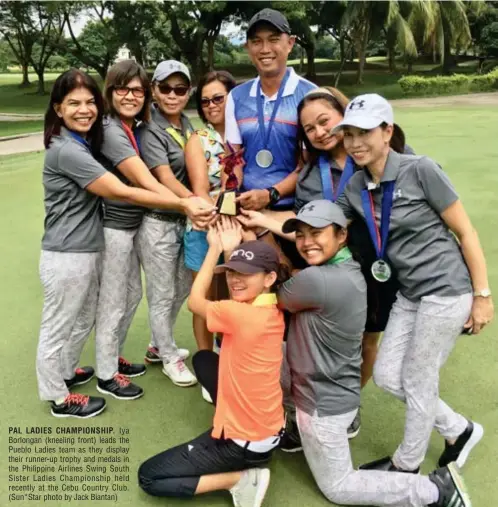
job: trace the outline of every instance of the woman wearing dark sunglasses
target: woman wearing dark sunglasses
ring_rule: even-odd
[[[194,193],[214,205],[221,187],[221,170],[220,161],[225,152],[224,142],[225,130],[225,104],[228,93],[235,87],[236,83],[232,75],[225,71],[212,71],[203,76],[198,85],[196,92],[196,105],[199,116],[205,124],[204,128],[198,130],[192,135],[187,144],[185,154],[188,176]],[[208,250],[207,235],[206,231],[195,230],[189,222],[184,238],[185,254],[185,263],[188,269],[192,271],[194,280],[200,269]],[[213,346],[213,335],[208,331],[205,320],[194,314],[193,319],[193,329],[199,351],[203,349],[212,350]]]
[[[177,385],[183,387],[194,385],[198,381],[184,364],[189,352],[178,348],[173,337],[173,328],[179,311],[189,292],[191,282],[191,278],[184,264],[183,241],[186,225],[186,216],[179,213],[166,213],[162,210],[146,211],[138,236],[141,259],[146,278],[150,325],[152,337],[145,357],[148,362],[163,364],[163,373]],[[190,83],[189,69],[179,61],[169,60],[160,63],[155,70],[152,80],[152,90],[155,103],[151,109],[151,121],[138,131],[143,160],[156,178],[178,196],[200,200],[190,189],[185,165],[184,148],[193,128],[183,111],[189,99]]]
[[[141,272],[138,251],[138,231],[143,219],[144,208],[107,199],[104,202],[104,220],[105,250],[96,324],[96,346],[98,391],[123,400],[137,399],[143,395],[143,390],[130,382],[128,378],[143,375],[146,370],[144,364],[133,364],[125,360],[121,355],[128,330],[142,296]],[[149,79],[144,69],[131,59],[116,64],[109,70],[104,87],[104,96],[107,115],[104,120],[104,138],[101,150],[104,165],[125,183],[136,185],[160,193],[169,191],[154,178],[140,156],[135,130],[139,123],[149,121],[152,95]]]

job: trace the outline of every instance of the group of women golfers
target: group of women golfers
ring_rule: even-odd
[[[216,490],[229,490],[237,507],[261,507],[271,478],[267,464],[274,451],[303,452],[318,486],[329,501],[349,505],[470,507],[470,500],[458,473],[483,434],[482,426],[455,411],[439,397],[439,373],[461,334],[477,334],[494,316],[483,251],[476,232],[445,170],[425,154],[415,154],[396,123],[390,103],[377,94],[360,95],[351,101],[335,88],[314,86],[285,65],[293,42],[285,16],[266,8],[248,23],[247,48],[259,77],[238,85],[227,71],[212,71],[201,77],[195,89],[187,66],[175,60],[162,61],[150,78],[142,67],[130,59],[111,66],[102,89],[89,74],[73,68],[55,80],[45,118],[45,159],[43,173],[45,216],[40,268],[44,297],[36,365],[40,400],[48,401],[52,416],[86,418],[101,414],[109,400],[136,400],[145,394],[135,379],[157,362],[165,376],[179,388],[201,384],[203,397],[216,405],[213,429],[191,441],[152,457],[139,467],[139,485],[145,492],[158,496],[190,496]],[[374,383],[406,404],[404,435],[400,445],[386,457],[353,469],[348,440],[360,430],[360,391],[373,375]],[[143,294],[143,272],[151,336],[143,342],[144,361],[124,356],[125,340]],[[178,346],[173,335],[176,322],[187,297],[198,350],[188,368],[189,351]],[[437,469],[427,477],[418,474],[435,428],[445,441]],[[238,177],[237,216],[222,215],[219,208],[230,170]],[[91,332],[95,330],[96,368],[79,365],[80,355]],[[102,397],[86,396],[73,388],[94,378]],[[192,94],[200,121],[194,127],[185,111]]]

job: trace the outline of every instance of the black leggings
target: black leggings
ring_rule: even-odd
[[[193,368],[199,383],[208,391],[213,401],[214,405],[216,405],[218,385],[219,363],[219,356],[215,352],[208,350],[201,350],[193,355],[192,362]]]
[[[230,439],[216,439],[211,436],[212,429],[190,441],[163,452],[145,461],[139,468],[138,477],[140,487],[150,495],[170,497],[190,497],[194,495],[201,476],[244,470],[265,465],[270,459],[273,452],[261,453],[256,453],[243,448]],[[201,385],[207,389],[215,404],[217,393],[219,356],[211,351],[203,350],[196,353],[192,360],[195,372]]]

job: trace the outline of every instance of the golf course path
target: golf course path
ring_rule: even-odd
[[[498,106],[498,93],[487,93],[451,96],[444,96],[429,98],[403,99],[393,100],[390,102],[396,107],[426,107],[449,106],[484,106],[489,105],[494,106]],[[0,137],[0,156],[43,150],[43,137],[41,133],[4,141]],[[34,119],[35,115],[25,116],[4,114],[0,113],[0,121],[16,121]],[[190,110],[186,113],[191,116],[196,114],[195,110]]]

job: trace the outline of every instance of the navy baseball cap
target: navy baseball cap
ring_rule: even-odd
[[[253,274],[261,272],[277,272],[279,267],[279,260],[277,252],[272,246],[262,241],[255,240],[243,243],[236,249],[232,253],[228,262],[215,268],[215,273],[219,274],[228,270],[232,270],[244,274]]]

